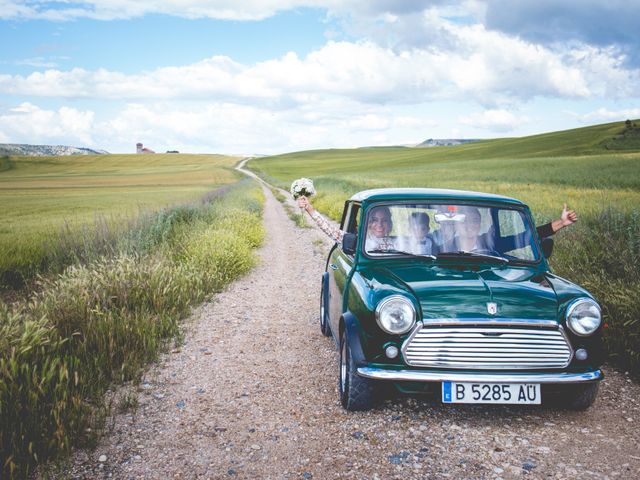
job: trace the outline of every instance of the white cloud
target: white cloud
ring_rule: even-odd
[[[66,71],[51,69],[26,75],[0,75],[0,93],[51,97],[136,100],[205,99],[217,101],[256,102],[282,107],[305,103],[326,95],[348,98],[369,104],[412,103],[440,99],[470,100],[489,106],[498,106],[514,99],[527,100],[537,96],[582,98],[594,95],[624,96],[640,78],[638,71],[625,70],[621,64],[600,49],[575,50],[565,55],[559,55],[543,48],[493,32],[487,32],[480,26],[449,26],[449,30],[460,46],[454,51],[433,49],[396,52],[369,42],[331,42],[301,58],[292,52],[280,58],[249,65],[240,64],[227,57],[215,56],[190,65],[163,67],[152,71],[129,75],[103,69],[93,71],[77,68]]]
[[[389,120],[386,118],[379,115],[371,114],[365,114],[367,115],[353,116],[345,121],[346,126],[360,130],[364,130],[379,131],[389,129]]]
[[[612,47],[602,48],[583,46],[582,48],[572,50],[563,54],[563,58],[578,69],[583,72],[585,81],[590,87],[593,96],[613,98],[638,97],[638,84],[640,84],[640,69],[633,69],[626,67],[625,57],[618,55],[616,49]]]
[[[0,139],[3,143],[64,144],[105,149],[112,152],[133,152],[138,141],[157,151],[176,150],[183,152],[210,152],[234,154],[276,153],[317,148],[359,147],[368,145],[417,144],[428,138],[443,138],[444,131],[451,132],[446,138],[471,135],[451,128],[467,125],[466,132],[484,130],[500,134],[526,128],[529,118],[505,109],[486,110],[450,120],[434,109],[430,114],[439,119],[413,114],[396,114],[393,108],[367,105],[346,100],[320,99],[316,103],[304,105],[298,108],[278,111],[256,105],[243,105],[221,102],[158,102],[126,104],[112,116],[96,118],[92,111],[63,107],[56,109],[44,109],[29,103],[20,104],[0,116]],[[624,112],[631,114],[638,109]],[[610,115],[614,112],[600,112]]]
[[[19,65],[29,66],[37,68],[49,68],[49,69],[58,67],[57,62],[50,60],[52,59],[47,59],[43,57],[32,57],[34,58],[29,58],[17,61],[16,64]]]
[[[517,35],[530,41],[544,45],[554,46],[569,42],[580,42],[590,45],[604,47],[612,47],[618,51],[627,53],[631,64],[640,65],[640,56],[638,52],[638,20],[640,13],[640,2],[624,0],[564,0],[560,3],[556,0],[520,0],[516,2],[509,0],[486,0],[486,14],[484,23],[489,28],[499,30],[511,35]]]
[[[51,68],[50,59],[31,58],[25,62],[42,70],[26,75],[0,74],[0,94],[5,105],[13,98],[32,100],[0,115],[0,139],[30,143],[79,143],[115,151],[130,151],[139,140],[156,149],[269,153],[309,148],[371,145],[377,143],[417,143],[433,135],[428,131],[452,127],[429,106],[442,101],[457,105],[456,113],[443,113],[455,118],[464,103],[466,111],[483,110],[460,118],[460,124],[496,132],[513,132],[529,119],[514,112],[536,99],[637,99],[640,70],[634,69],[616,47],[597,47],[578,42],[540,45],[503,32],[489,30],[482,24],[486,2],[482,0],[417,2],[410,0],[189,0],[174,2],[157,0],[27,1],[0,1],[0,18],[42,18],[64,20],[86,17],[103,19],[130,18],[156,13],[192,18],[201,17],[247,20],[265,18],[283,10],[307,6],[325,8],[331,19],[327,28],[343,27],[359,41],[332,41],[303,56],[293,53],[246,65],[229,57],[215,56],[187,65],[166,66],[130,74],[105,69]],[[57,105],[58,109],[37,108],[35,97]],[[90,102],[91,108],[80,109],[68,107],[72,99],[75,107]],[[94,107],[107,104],[111,113],[102,113]]]
[[[82,145],[117,152],[132,152],[137,141],[157,151],[176,150],[183,152],[213,152],[234,154],[275,153],[316,148],[358,147],[362,145],[419,143],[427,137],[426,130],[436,123],[431,118],[408,115],[397,115],[383,107],[371,107],[347,101],[320,100],[312,106],[307,104],[299,109],[277,111],[253,105],[243,105],[221,102],[171,102],[129,103],[112,117],[93,120],[89,131],[84,132],[91,141]],[[16,107],[12,115],[0,116],[0,131],[8,131],[12,143],[49,143],[73,122],[74,117],[65,107],[56,112],[43,110],[31,104],[23,104]],[[45,133],[39,128],[25,131],[7,130],[6,126],[11,123],[43,125],[49,122],[61,123],[59,130]],[[79,124],[83,113],[76,110]],[[33,118],[39,115],[43,118],[33,123]],[[23,119],[16,119],[17,114],[24,115]],[[68,141],[71,145],[78,145],[77,141]],[[55,143],[65,143],[55,139]]]
[[[508,110],[500,109],[495,110],[486,110],[479,113],[475,113],[459,118],[460,123],[473,127],[500,133],[510,132],[528,121],[527,117],[522,116],[518,116]]]
[[[413,116],[397,116],[393,118],[392,124],[397,127],[410,129],[419,128],[426,129],[426,127],[432,127],[438,124],[435,120],[429,119]]]
[[[50,143],[87,146],[93,145],[91,132],[93,127],[94,111],[82,111],[64,106],[56,110],[46,110],[30,103],[25,102],[0,114],[0,130],[3,134],[4,142],[42,144]]]
[[[596,110],[585,114],[569,113],[583,123],[587,124],[592,123],[601,122],[620,121],[628,119],[634,120],[640,118],[640,108],[631,108],[616,110],[612,110],[605,108],[600,108]]]
[[[21,1],[11,0],[0,0],[0,18],[8,19],[9,18],[32,18],[38,14],[37,10],[24,4],[25,2]]]

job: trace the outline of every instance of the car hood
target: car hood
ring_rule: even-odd
[[[391,291],[410,290],[420,303],[423,319],[515,319],[558,320],[558,298],[553,284],[555,278],[532,269],[499,267],[477,270],[461,269],[430,265],[426,266],[413,265],[394,269],[377,269],[371,272],[373,281],[381,285],[386,284]],[[495,303],[497,310],[495,314],[489,313],[489,303]]]

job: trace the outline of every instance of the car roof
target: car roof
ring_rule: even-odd
[[[481,192],[447,189],[423,188],[379,188],[361,191],[353,195],[349,200],[361,202],[369,202],[399,200],[435,200],[439,201],[443,200],[447,200],[483,202],[495,202],[519,205],[524,205],[524,203],[511,197]]]

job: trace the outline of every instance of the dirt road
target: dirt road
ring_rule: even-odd
[[[195,478],[287,479],[490,478],[640,478],[640,387],[624,375],[609,368],[597,401],[589,411],[578,413],[552,409],[473,406],[442,406],[433,398],[398,397],[387,400],[371,412],[347,414],[339,404],[337,390],[337,354],[332,340],[321,335],[318,326],[319,281],[330,242],[319,230],[296,228],[267,189],[264,220],[268,232],[258,267],[199,309],[189,323],[185,343],[148,372],[138,391],[138,406],[134,413],[118,414],[111,422],[112,428],[93,452],[78,452],[63,477],[140,479]]]

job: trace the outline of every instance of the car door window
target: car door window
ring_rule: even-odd
[[[358,234],[359,219],[360,209],[360,205],[355,203],[351,203],[348,208],[347,214],[345,216],[343,226],[342,224],[341,229],[347,233],[351,233]]]
[[[498,211],[498,219],[500,236],[498,241],[502,248],[504,254],[519,259],[532,261],[537,259],[536,253],[532,247],[532,239],[531,232],[527,225],[523,213],[516,210],[504,209]]]

